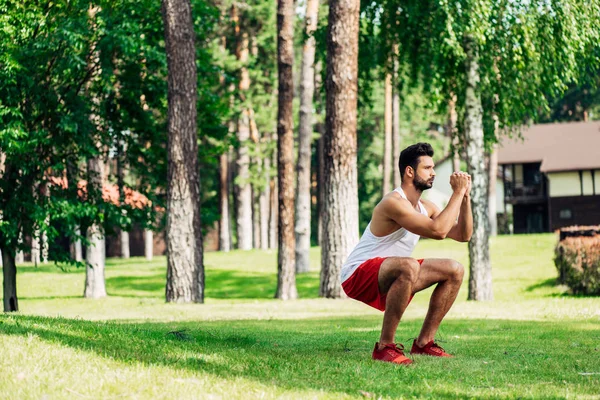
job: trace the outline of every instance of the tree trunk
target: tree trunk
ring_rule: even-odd
[[[315,73],[314,64],[316,43],[313,35],[317,25],[319,0],[308,0],[306,5],[305,30],[306,40],[303,47],[300,87],[300,108],[297,171],[295,230],[296,247],[295,252],[297,273],[304,273],[310,271],[310,259],[309,255],[310,247],[311,225],[311,146],[313,131],[313,112],[314,80]]]
[[[315,128],[319,135],[317,146],[317,195],[317,242],[320,247],[322,247],[322,236],[323,231],[322,226],[322,210],[323,202],[322,198],[324,174],[323,173],[323,145],[325,133],[325,125],[324,123],[322,102],[320,101],[317,105],[316,111],[319,116],[319,122],[317,122]],[[319,93],[322,87],[322,62],[318,61],[315,65],[315,89],[316,93]]]
[[[117,183],[119,191],[120,205],[121,207],[126,204],[125,182],[125,176],[127,168],[125,158],[124,160],[125,152],[124,146],[122,143],[118,143],[117,166]],[[126,259],[130,259],[130,251],[129,232],[126,230],[120,229],[120,252],[121,258]]]
[[[448,103],[448,118],[446,126],[446,135],[451,138],[451,145],[453,168],[454,172],[460,171],[460,156],[462,148],[462,145],[457,127],[457,120],[456,103],[457,99],[455,94],[453,92],[450,96],[450,99]]]
[[[358,39],[360,1],[356,0],[331,0],[330,6],[327,39],[326,120],[326,133],[324,137],[323,194],[323,236],[320,296],[333,298],[342,297],[340,274],[341,267],[358,240],[358,202],[357,179],[357,142],[356,135]]]
[[[202,303],[204,299],[204,275],[200,204],[200,193],[198,161],[197,109],[197,75],[195,59],[194,27],[190,0],[162,0],[162,13],[165,29],[165,47],[167,55],[168,75],[168,156],[167,221],[166,235],[167,249],[167,269],[166,302],[193,302]]]
[[[269,226],[270,208],[269,210],[271,192],[270,177],[271,161],[270,157],[265,157],[263,164],[264,168],[263,172],[264,186],[264,190],[261,192],[259,201],[260,205],[260,237],[261,249],[266,250],[269,248]]]
[[[496,190],[498,167],[498,154],[497,145],[494,144],[488,158],[488,171],[489,175],[488,180],[488,208],[489,212],[488,215],[490,226],[490,236],[497,236],[497,211]]]
[[[400,99],[397,78],[398,80],[397,66],[397,62],[395,62],[394,82],[393,89],[392,112],[392,141],[394,165],[393,172],[393,181],[395,189],[401,185],[401,176],[398,164],[401,151],[400,115]]]
[[[236,162],[236,185],[238,186],[236,223],[237,225],[237,244],[239,249],[246,250],[252,249],[253,243],[253,232],[252,209],[253,205],[252,192],[250,181],[250,158],[247,143],[250,137],[250,109],[243,109],[238,120],[237,138],[239,142],[238,154]],[[239,90],[242,94],[248,91],[250,86],[249,72],[246,66],[249,54],[249,41],[247,33],[244,32],[239,39],[236,51],[236,55],[242,66],[239,86]]]
[[[472,204],[474,228],[472,237],[469,243],[470,269],[469,290],[468,300],[492,300],[492,278],[489,254],[489,234],[487,184],[488,177],[485,165],[483,125],[483,114],[480,91],[479,60],[477,44],[472,38],[468,37],[465,42],[467,81],[465,104],[465,134],[468,172],[472,178],[471,200]]]
[[[98,223],[94,223],[87,228],[86,237],[89,245],[86,249],[86,273],[84,297],[89,298],[100,298],[106,296],[104,269],[105,267],[105,240],[103,227]],[[101,201],[101,197],[104,173],[104,164],[100,155],[88,159],[87,165],[88,171],[88,177],[87,192],[89,196],[96,192],[96,201]]]
[[[83,256],[82,247],[82,243],[80,239],[76,239],[75,241],[72,241],[71,246],[71,255],[74,260],[78,262],[82,261]],[[79,236],[81,235],[80,227],[76,227],[76,235]]]
[[[39,266],[40,262],[40,238],[41,234],[39,230],[37,229],[36,229],[32,238],[31,251],[31,261],[34,265],[35,267]]]
[[[278,246],[278,198],[279,196],[278,191],[278,187],[277,178],[272,178],[270,184],[270,205],[269,228],[269,249],[276,249]],[[277,155],[274,151],[273,156],[272,165],[277,165]],[[277,135],[273,133],[273,140],[277,141]]]
[[[391,186],[392,170],[394,170],[394,163],[392,160],[392,105],[393,99],[392,92],[392,75],[388,73],[385,79],[385,98],[384,121],[384,133],[385,137],[384,142],[383,173],[382,196],[384,196],[391,191]]]
[[[3,270],[3,294],[4,312],[9,312],[18,311],[18,302],[16,280],[16,273],[17,273],[15,260],[13,254],[9,249],[2,247],[1,250]]]
[[[229,252],[231,248],[230,237],[229,199],[229,186],[228,157],[226,152],[220,155],[220,179],[219,196],[220,202],[219,204],[220,208],[219,231],[219,251]]]
[[[144,229],[144,249],[145,259],[150,262],[153,258],[153,231],[149,229]]]
[[[294,142],[293,133],[293,64],[294,58],[293,39],[294,5],[293,0],[278,0],[277,22],[278,42],[278,114],[277,129],[278,139],[277,144],[278,164],[278,209],[279,213],[278,224],[278,281],[276,298],[285,300],[298,298],[295,280],[295,247],[294,224],[294,161],[293,146]]]
[[[260,194],[261,192],[259,186],[252,184],[252,203],[253,207],[252,216],[253,221],[252,225],[253,233],[253,248],[257,249],[261,248],[261,243],[260,220]],[[259,160],[255,159],[254,162],[260,162]]]

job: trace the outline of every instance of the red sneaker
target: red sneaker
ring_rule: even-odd
[[[408,365],[412,363],[413,361],[404,355],[404,348],[402,344],[398,345],[393,343],[387,344],[385,346],[382,350],[378,350],[379,348],[379,343],[376,343],[372,355],[372,359],[378,361],[389,362],[397,364]]]
[[[453,356],[445,352],[443,348],[436,344],[433,340],[428,343],[423,347],[419,347],[416,343],[416,338],[412,346],[410,354],[427,355],[437,357],[453,357]]]

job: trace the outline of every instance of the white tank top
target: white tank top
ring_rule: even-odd
[[[410,257],[420,237],[420,236],[402,228],[388,235],[381,237],[375,236],[371,231],[371,222],[369,222],[359,242],[351,253],[341,269],[341,282],[347,280],[361,264],[370,259],[377,257]],[[420,200],[418,203],[421,213],[428,216],[427,211]],[[406,199],[406,195],[400,187],[393,190]]]

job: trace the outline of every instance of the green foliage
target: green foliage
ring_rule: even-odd
[[[0,151],[5,157],[5,169],[0,185],[0,209],[2,216],[0,227],[0,246],[10,251],[25,247],[25,242],[19,239],[46,232],[51,243],[63,234],[76,240],[75,227],[80,225],[82,234],[90,223],[102,223],[109,229],[120,227],[127,228],[134,224],[152,224],[157,221],[156,211],[164,208],[166,198],[167,138],[166,130],[167,100],[167,71],[160,3],[147,0],[136,2],[118,2],[102,1],[96,4],[95,13],[90,13],[90,3],[76,0],[38,4],[29,2],[24,4],[0,0],[0,99]],[[197,36],[199,157],[203,169],[216,169],[216,157],[226,146],[228,133],[223,122],[228,109],[221,82],[222,67],[213,56],[217,39],[218,8],[202,0],[193,3]],[[85,177],[85,161],[96,155],[115,168],[117,163],[126,165],[130,173],[124,184],[149,198],[153,206],[142,209],[103,201],[100,190],[88,187],[83,193],[78,188],[78,182]],[[216,178],[207,173],[202,186],[204,222],[210,224],[217,218]],[[59,246],[51,256],[58,260],[67,260],[68,256]]]
[[[559,280],[568,286],[576,294],[593,295],[600,296],[600,236],[594,237],[568,237],[558,243],[555,250],[555,264],[559,274]]]

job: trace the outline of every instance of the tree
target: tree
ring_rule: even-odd
[[[310,259],[309,255],[311,231],[311,195],[310,191],[311,185],[311,146],[313,131],[313,103],[315,70],[314,68],[316,43],[313,35],[317,27],[319,0],[307,0],[306,5],[304,33],[305,37],[302,52],[302,62],[300,82],[300,111],[298,144],[295,228],[296,240],[296,273],[308,272],[310,268]]]
[[[343,1],[334,0],[329,3],[329,12],[327,33],[326,122],[326,131],[323,143],[323,169],[322,220],[323,228],[320,291],[321,297],[341,297],[340,269],[347,256],[358,240],[358,209],[356,143],[358,60],[358,46],[360,2],[356,0]]]
[[[197,96],[197,80],[195,39],[191,4],[189,0],[162,0],[162,14],[165,30],[165,47],[167,55],[168,73],[168,170],[167,205],[167,275],[166,298],[168,302],[204,302],[204,274],[200,206],[200,189],[198,172],[197,112],[196,108]]]
[[[276,298],[285,300],[298,298],[295,280],[295,255],[294,218],[293,151],[293,63],[294,59],[293,44],[294,0],[278,0],[277,19],[278,41],[278,109],[277,120],[278,188],[278,239],[278,281]]]
[[[391,178],[395,163],[392,159],[392,124],[393,120],[392,113],[393,92],[392,87],[392,75],[386,72],[384,88],[385,93],[384,130],[385,139],[384,142],[383,175],[382,197],[391,191]]]

